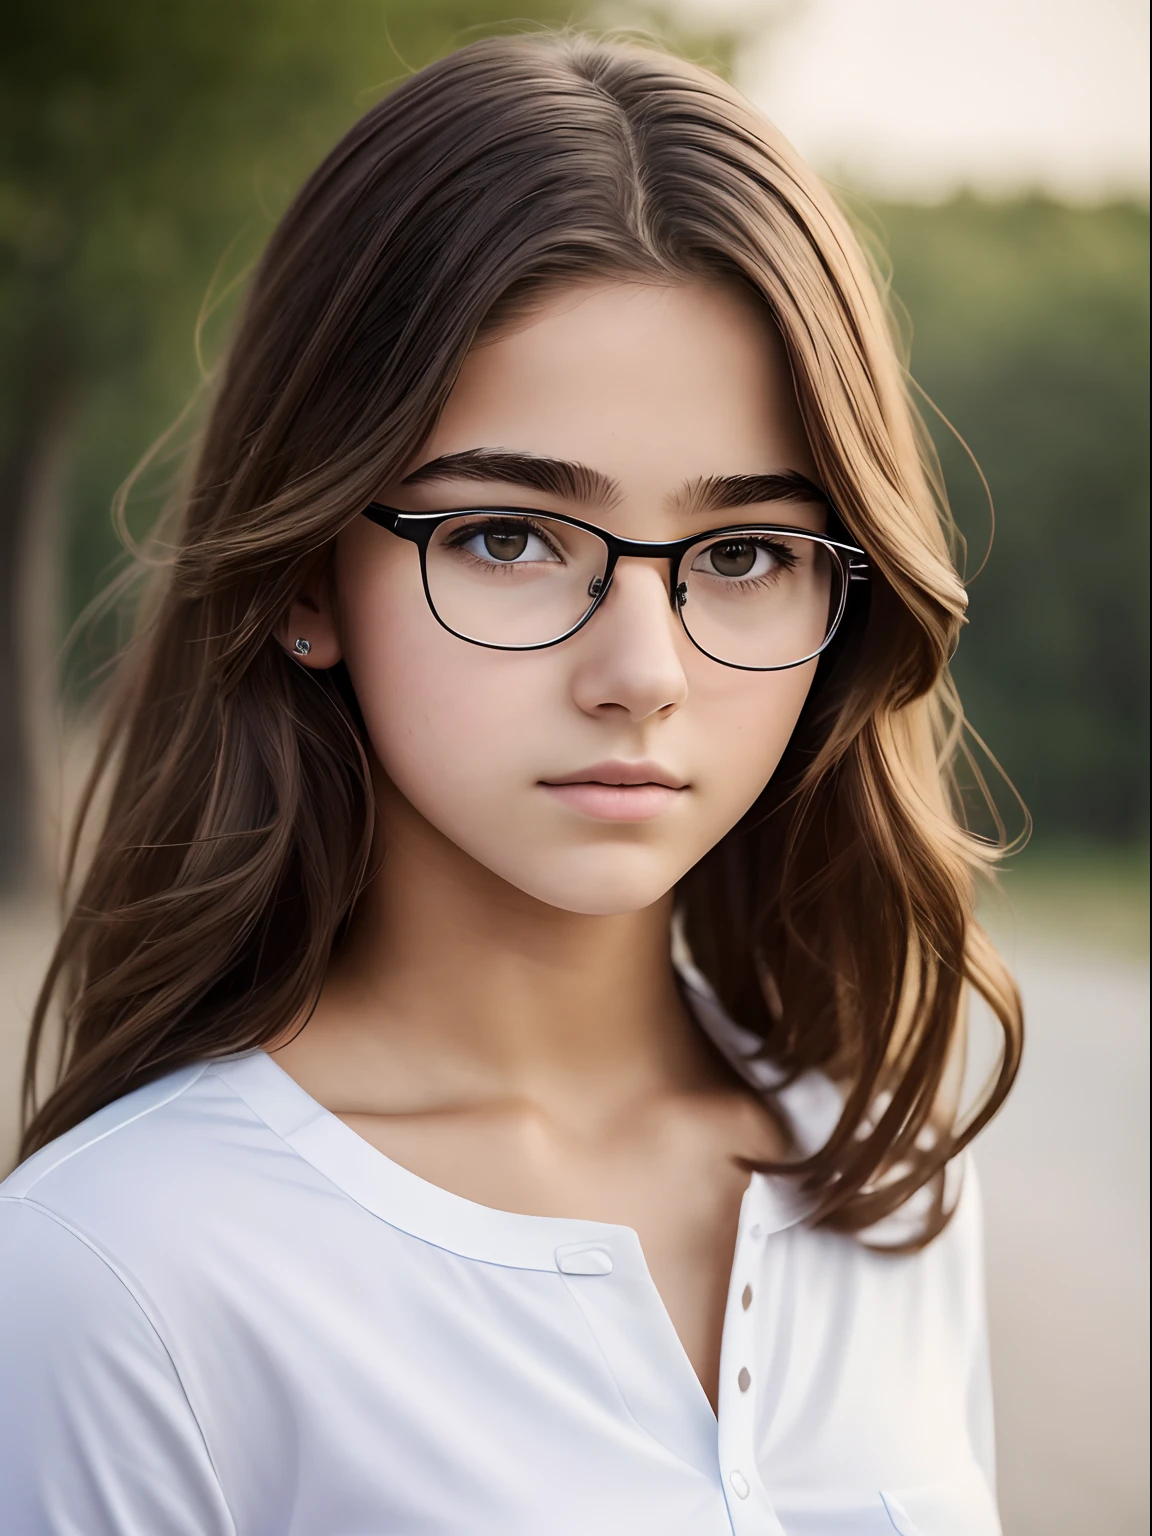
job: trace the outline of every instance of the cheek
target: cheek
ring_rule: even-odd
[[[486,785],[515,782],[531,759],[531,737],[539,731],[545,701],[536,697],[531,687],[541,668],[524,669],[519,657],[467,645],[443,629],[428,610],[418,577],[411,572],[350,570],[341,585],[341,638],[346,662],[375,753],[391,781],[423,815],[442,827],[477,810]]]
[[[714,672],[695,690],[693,730],[702,779],[706,779],[718,820],[732,825],[754,802],[774,772],[791,737],[811,687],[818,663],[814,662],[780,673]]]

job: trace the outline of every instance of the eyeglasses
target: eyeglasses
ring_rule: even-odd
[[[363,512],[370,520],[419,548],[424,590],[434,617],[452,634],[475,645],[504,650],[537,650],[561,643],[585,626],[609,591],[620,558],[668,559],[670,601],[693,645],[716,662],[743,670],[770,671],[795,667],[818,656],[830,643],[843,617],[851,583],[868,580],[868,560],[857,546],[800,528],[754,523],[713,529],[701,535],[665,542],[633,541],[573,518],[518,509],[490,508],[431,513],[408,513],[373,502]]]

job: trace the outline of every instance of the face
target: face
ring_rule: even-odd
[[[580,913],[634,912],[658,900],[744,815],[776,769],[812,682],[815,661],[774,673],[739,670],[710,659],[692,644],[670,599],[666,559],[621,559],[602,603],[582,630],[551,648],[523,651],[488,650],[455,637],[437,622],[424,597],[417,546],[359,517],[338,538],[331,594],[293,609],[286,633],[311,640],[310,666],[346,661],[380,769],[382,835],[396,822],[441,839],[515,888],[552,906]],[[567,514],[635,540],[667,541],[736,523],[763,521],[823,531],[825,510],[815,501],[704,509],[712,477],[815,476],[780,338],[753,300],[721,286],[608,286],[570,290],[542,306],[522,327],[475,347],[434,430],[399,482],[379,489],[378,501],[413,513],[498,507]],[[520,483],[516,455],[587,467],[575,484],[546,479],[548,490]],[[484,465],[428,467],[447,456],[508,454],[491,479]],[[505,541],[472,540],[482,560],[516,551]],[[501,571],[491,579],[519,581],[525,573]],[[555,559],[537,544],[526,553]]]

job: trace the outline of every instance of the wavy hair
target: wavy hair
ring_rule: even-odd
[[[313,561],[421,446],[477,336],[554,286],[585,280],[736,281],[759,297],[783,336],[815,461],[846,529],[870,556],[872,588],[823,660],[792,744],[755,807],[683,880],[677,905],[689,949],[727,1011],[788,1075],[821,1067],[844,1087],[844,1112],[826,1146],[787,1167],[814,1195],[816,1222],[865,1230],[923,1188],[935,1193],[912,1244],[928,1241],[947,1221],[943,1169],[1003,1102],[1018,1064],[1023,1024],[1014,983],[973,917],[974,876],[996,853],[963,828],[951,767],[961,742],[959,709],[946,675],[965,609],[943,497],[873,270],[835,201],[774,128],[717,76],[654,49],[575,36],[480,40],[412,75],[354,126],[306,183],[273,234],[250,288],[187,485],[174,549],[121,664],[74,842],[99,799],[104,808],[35,1011],[26,1068],[25,1156],[123,1093],[188,1062],[266,1045],[316,999],[331,951],[368,876],[374,809],[363,730],[344,669],[312,675],[286,657],[272,632]],[[984,996],[1004,1033],[999,1069],[979,1106],[960,1125],[954,1067],[964,1048],[966,986]],[[53,1015],[61,1028],[55,1085],[37,1109],[35,1089]]]

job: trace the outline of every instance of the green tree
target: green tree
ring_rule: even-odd
[[[1028,803],[1040,843],[1065,835],[1126,842],[1147,837],[1149,645],[1148,640],[1148,211],[1131,205],[1076,209],[1038,198],[994,204],[963,196],[942,207],[881,207],[874,212],[891,257],[894,287],[911,321],[913,375],[967,443],[988,480],[995,506],[995,534],[987,564],[971,583],[969,619],[953,666],[970,717]],[[954,511],[967,539],[973,573],[988,549],[989,517],[984,487],[954,437],[938,426],[936,434]]]

